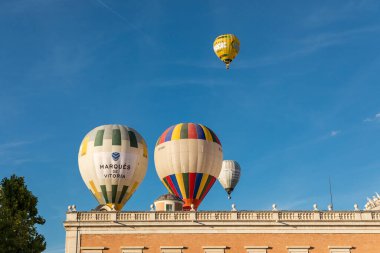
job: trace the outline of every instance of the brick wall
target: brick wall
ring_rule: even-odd
[[[203,253],[202,246],[227,246],[226,253],[246,253],[245,246],[269,246],[268,253],[287,253],[286,246],[312,246],[310,253],[329,253],[328,246],[354,246],[352,253],[380,253],[380,234],[221,234],[144,234],[116,235],[81,235],[81,246],[104,246],[109,249],[103,252],[112,253],[120,253],[120,246],[144,246],[147,248],[143,253],[160,253],[160,246],[182,246],[186,247],[183,252],[186,253]]]

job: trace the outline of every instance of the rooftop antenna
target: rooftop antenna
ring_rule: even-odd
[[[331,210],[334,210],[333,200],[332,189],[331,179],[329,175],[329,185],[330,199]]]

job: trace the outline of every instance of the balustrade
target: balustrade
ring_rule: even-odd
[[[208,212],[67,212],[67,221],[95,222],[106,221],[134,221],[138,222],[151,221],[159,222],[172,221],[191,221],[195,220],[202,221],[239,221],[243,222],[250,221],[266,221],[270,222],[277,221],[323,221],[360,221],[367,220],[380,221],[380,211],[364,211],[360,212],[356,211],[323,211],[319,212],[313,211],[246,211],[235,212],[212,211]]]

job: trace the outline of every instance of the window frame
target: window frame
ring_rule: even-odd
[[[160,246],[160,252],[163,253],[182,253],[184,248],[186,247],[183,246]]]
[[[245,246],[245,248],[247,252],[248,253],[267,253],[267,251],[269,248],[269,246]]]
[[[147,248],[144,246],[122,246],[120,247],[121,253],[143,253],[143,250]]]
[[[168,212],[174,211],[174,209],[173,204],[171,204],[165,203],[165,211],[170,211]],[[171,208],[168,208],[169,207]]]
[[[309,253],[309,251],[311,248],[311,246],[287,246],[288,253]]]
[[[103,253],[103,250],[107,249],[105,248],[107,247],[99,246],[95,246],[91,247],[80,247],[80,252],[83,253]]]
[[[227,246],[203,246],[202,249],[203,247],[203,252],[206,253],[225,253],[225,249],[227,249]]]
[[[330,253],[351,253],[351,249],[353,249],[353,247],[351,246],[328,246],[329,252]]]

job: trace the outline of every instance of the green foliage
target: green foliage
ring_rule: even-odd
[[[35,226],[36,224],[43,225],[46,221],[38,214],[37,205],[38,199],[27,188],[24,182],[24,178],[13,175],[9,178],[5,178],[1,181],[0,186],[0,252],[15,253],[39,253],[46,249],[46,243],[44,237],[37,232]]]

